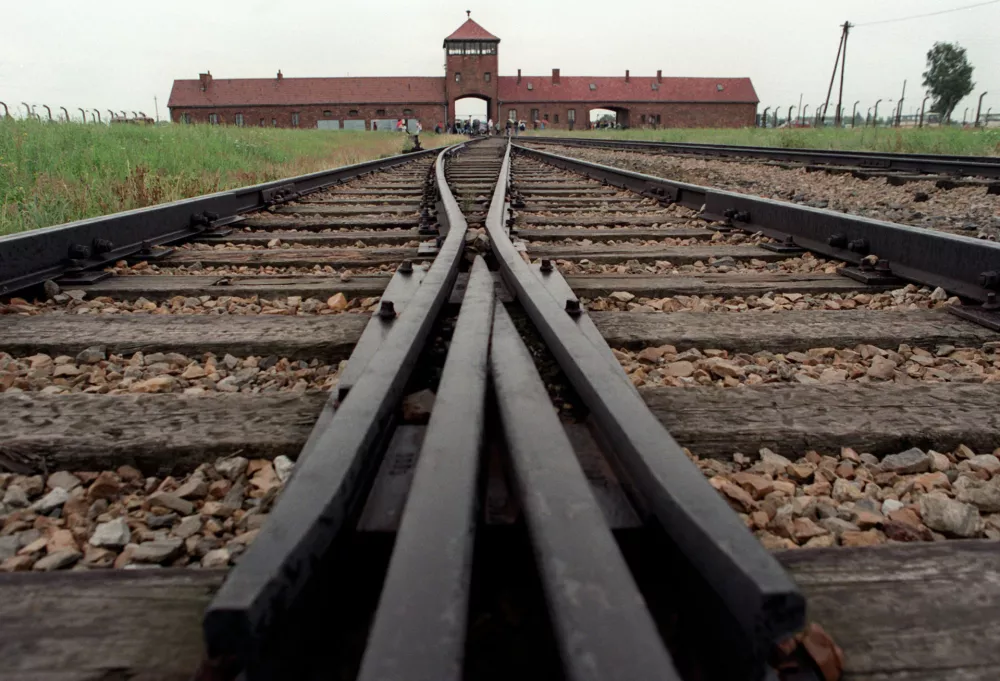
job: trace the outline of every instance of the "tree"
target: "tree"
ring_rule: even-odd
[[[975,83],[971,80],[974,68],[967,60],[966,50],[956,43],[946,43],[936,42],[933,47],[927,54],[927,70],[923,74],[923,83],[933,98],[932,111],[940,114],[943,120],[950,122],[952,112],[961,100],[973,91]]]

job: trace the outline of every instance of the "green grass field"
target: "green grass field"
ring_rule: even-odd
[[[0,235],[117,212],[400,154],[410,137],[398,133],[271,129],[173,125],[152,127],[57,124],[26,120],[0,119]],[[459,141],[459,137],[425,134],[421,140],[423,146],[438,146]]]
[[[802,148],[891,152],[976,155],[980,156],[1000,155],[1000,128],[982,130],[937,127],[918,129],[861,128],[857,129],[820,128],[776,129],[744,128],[740,129],[672,129],[654,130],[648,129],[569,131],[548,130],[531,134],[550,136],[592,137],[646,141],[703,143],[790,148]]]

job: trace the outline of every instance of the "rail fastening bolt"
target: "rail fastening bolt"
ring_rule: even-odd
[[[985,288],[997,288],[1000,284],[1000,272],[993,270],[995,271],[989,271],[981,272],[978,277],[979,285]]]
[[[380,304],[378,315],[380,319],[389,320],[396,318],[396,313],[393,302],[388,300],[382,300]]]

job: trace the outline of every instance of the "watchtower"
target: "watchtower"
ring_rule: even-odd
[[[471,18],[471,12],[467,12],[468,18],[464,24],[444,40],[445,60],[445,92],[448,103],[448,122],[455,120],[455,101],[471,97],[485,100],[487,115],[499,121],[497,108],[498,88],[498,46],[500,39],[488,32]]]

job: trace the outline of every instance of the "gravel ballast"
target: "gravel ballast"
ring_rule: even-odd
[[[1000,383],[1000,342],[990,342],[979,348],[958,348],[948,345],[925,349],[904,344],[895,349],[880,348],[872,345],[859,345],[852,348],[814,348],[801,352],[776,353],[766,352],[731,354],[725,350],[709,348],[690,348],[680,352],[672,345],[645,348],[635,352],[623,349],[612,350],[633,384],[638,387],[669,386],[675,387],[716,386],[727,388],[775,383],[795,383],[808,385],[844,383],[848,381],[866,383],[892,382],[896,383],[933,382]]]

